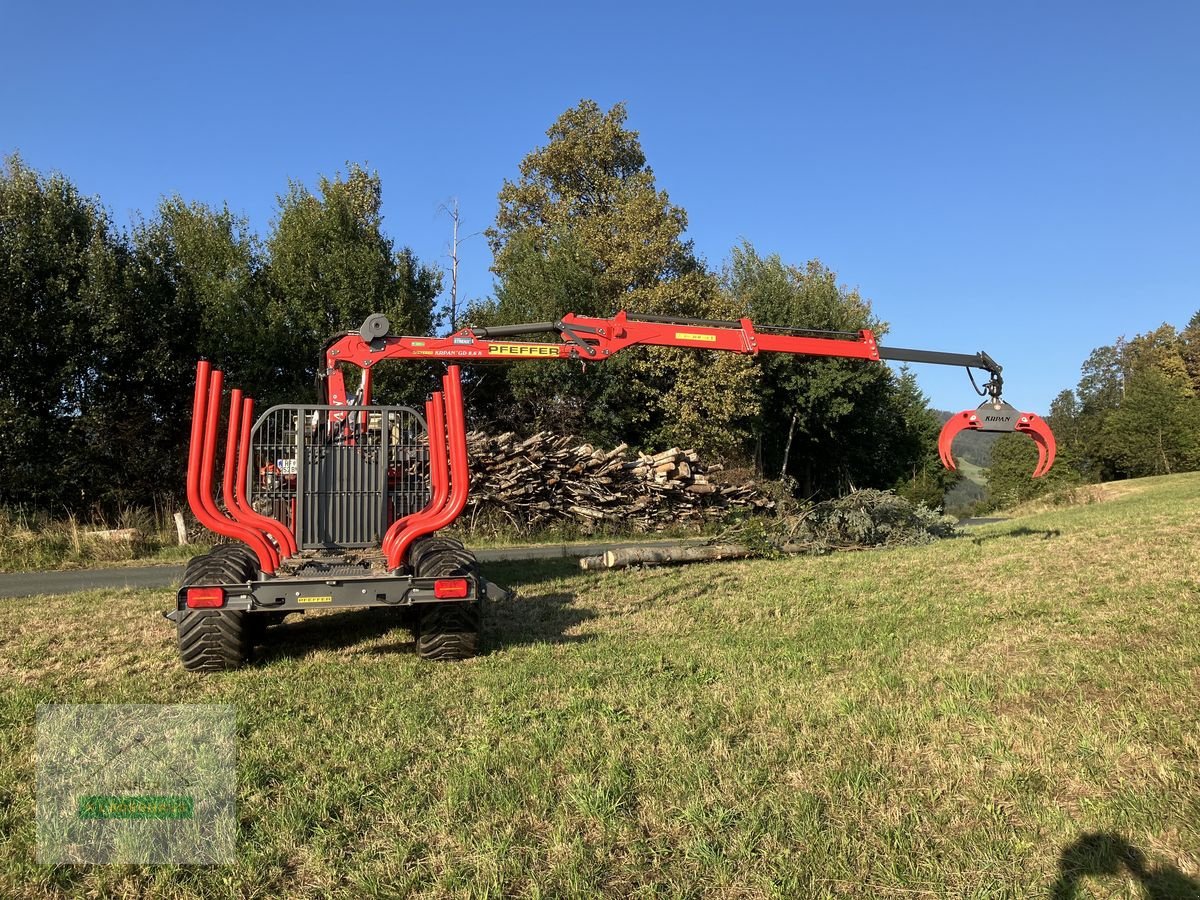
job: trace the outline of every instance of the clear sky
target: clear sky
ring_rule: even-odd
[[[86,193],[100,195],[120,226],[170,193],[235,209],[264,233],[288,178],[307,182],[359,160],[382,174],[387,231],[426,261],[444,263],[450,225],[438,206],[457,196],[468,234],[492,222],[499,188],[563,110],[588,96],[606,107],[623,99],[661,187],[689,213],[689,237],[715,267],[742,238],[797,264],[816,256],[873,301],[894,345],[969,352],[984,348],[1006,366],[1007,400],[1042,413],[1055,393],[1077,382],[1079,366],[1093,347],[1169,322],[1181,327],[1200,306],[1200,11],[1195,3],[653,3],[214,3],[0,2],[0,154],[18,149],[30,166],[66,173]],[[962,370],[918,366],[918,379],[937,407],[960,410],[976,403]],[[477,236],[462,246],[462,293],[479,297],[492,290],[487,244]]]

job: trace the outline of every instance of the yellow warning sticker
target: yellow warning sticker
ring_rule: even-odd
[[[297,602],[302,603],[332,603],[332,596],[313,596],[311,597],[301,597],[297,598]]]
[[[674,336],[676,340],[687,340],[707,342],[716,342],[717,336],[713,334],[707,334],[687,332],[676,332]]]
[[[490,344],[488,348],[489,356],[518,357],[558,357],[560,344]]]

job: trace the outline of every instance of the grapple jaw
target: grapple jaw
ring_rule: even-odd
[[[1019,432],[1029,435],[1037,445],[1039,458],[1032,477],[1040,477],[1046,474],[1052,466],[1056,455],[1056,443],[1052,432],[1046,422],[1036,414],[1019,411],[1008,403],[997,399],[983,403],[976,410],[966,410],[955,415],[943,426],[938,443],[939,454],[944,465],[951,470],[957,469],[950,449],[955,438],[961,431],[968,429],[985,432]]]

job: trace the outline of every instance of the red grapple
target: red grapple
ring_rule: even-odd
[[[956,467],[951,451],[952,442],[960,432],[966,429],[988,432],[1021,432],[1029,435],[1037,445],[1039,458],[1032,477],[1040,477],[1048,473],[1053,464],[1056,453],[1056,443],[1052,431],[1042,418],[1033,413],[1021,412],[1006,402],[998,401],[986,402],[974,410],[966,410],[954,415],[943,427],[938,441],[939,454],[944,465],[953,471]]]

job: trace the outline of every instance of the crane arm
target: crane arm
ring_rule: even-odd
[[[380,362],[393,359],[438,360],[470,364],[503,361],[565,359],[600,362],[631,346],[678,347],[756,355],[760,352],[870,360],[894,360],[970,367],[987,371],[995,383],[1000,381],[1001,367],[986,353],[962,354],[880,347],[872,330],[834,331],[756,325],[748,318],[732,321],[638,315],[622,311],[607,319],[567,314],[558,321],[463,329],[447,337],[389,336],[383,316],[371,316],[359,331],[342,334],[325,347],[321,366],[328,383],[329,402],[336,405],[347,402],[338,364],[349,364],[368,372]],[[509,339],[539,334],[555,334],[559,340],[543,342]],[[999,397],[999,382],[992,396]]]
[[[446,337],[391,336],[385,316],[371,315],[359,330],[335,337],[324,349],[321,369],[322,401],[335,406],[351,405],[339,363],[363,369],[361,398],[353,402],[366,405],[370,400],[371,372],[378,363],[392,359],[433,360],[463,364],[562,359],[599,363],[632,346],[676,347],[747,354],[772,353],[878,361],[882,360],[956,366],[988,372],[989,378],[980,393],[989,397],[978,409],[960,412],[945,425],[938,446],[947,467],[955,468],[950,446],[959,430],[1020,431],[1033,437],[1040,451],[1035,477],[1047,473],[1055,455],[1054,437],[1042,419],[1031,413],[1022,413],[1002,400],[1002,367],[985,351],[969,354],[880,346],[872,330],[829,331],[754,324],[750,319],[718,320],[642,315],[622,311],[606,318],[565,314],[559,321],[467,328]],[[554,335],[558,340],[542,342],[515,339],[540,334]]]

